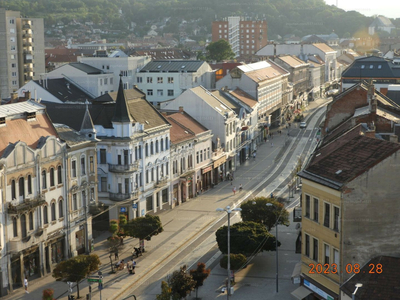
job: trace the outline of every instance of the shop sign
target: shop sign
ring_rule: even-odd
[[[209,166],[209,167],[202,169],[202,174],[206,173],[212,170],[212,166]]]
[[[126,207],[121,207],[120,210],[121,213],[125,213],[126,211]]]
[[[315,285],[304,279],[304,286],[305,286],[322,297],[327,300],[334,300],[334,298],[319,288],[315,286]]]
[[[216,168],[226,162],[226,157],[224,156],[215,161],[213,165],[214,167],[215,168]]]

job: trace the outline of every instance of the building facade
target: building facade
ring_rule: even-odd
[[[7,98],[13,92],[30,80],[39,78],[39,75],[45,72],[44,37],[44,26],[43,19],[35,18],[22,18],[19,11],[10,11],[0,7],[0,98]]]
[[[255,54],[258,50],[267,45],[267,22],[264,20],[250,20],[240,17],[234,16],[236,17],[229,17],[221,21],[216,21],[212,22],[212,41],[215,42],[221,39],[223,39],[229,42],[233,51],[237,57],[240,56],[247,56]]]

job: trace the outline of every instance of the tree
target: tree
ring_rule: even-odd
[[[272,198],[261,197],[257,197],[242,204],[240,208],[242,209],[241,214],[242,220],[246,222],[249,221],[258,223],[262,224],[267,227],[267,231],[270,231],[277,221],[279,225],[289,226],[289,215],[288,211],[283,207],[285,206]],[[267,206],[268,202],[272,204],[272,206]]]
[[[230,231],[230,248],[232,254],[243,254],[247,256],[264,251],[275,251],[276,249],[274,236],[268,232],[264,225],[253,222],[240,222],[231,226]],[[227,254],[227,226],[223,226],[216,231],[216,238],[219,249],[222,253]],[[280,242],[278,242],[278,247],[280,246]]]
[[[72,282],[77,282],[77,298],[79,298],[79,282],[89,275],[91,273],[98,270],[98,269],[101,264],[99,257],[95,253],[90,255],[80,255],[71,258],[65,261],[60,262],[53,271],[52,275],[57,281]]]
[[[161,294],[157,295],[156,296],[156,300],[178,300],[182,298],[177,294],[173,294],[171,289],[166,281],[162,281],[161,286]]]
[[[163,231],[162,223],[159,216],[145,215],[146,216],[136,218],[131,220],[125,225],[123,227],[125,235],[140,239],[141,240],[150,240],[152,236],[157,235]]]
[[[185,298],[195,287],[196,286],[196,282],[192,277],[191,275],[187,273],[187,266],[185,265],[180,268],[180,270],[174,271],[170,277],[168,279],[168,284],[170,287],[173,295],[178,296],[179,296],[178,300],[179,299]]]
[[[218,62],[222,61],[223,60],[232,59],[235,57],[235,53],[232,51],[231,46],[228,41],[222,39],[216,42],[212,42],[206,47],[207,53],[207,59],[210,60],[214,60]]]
[[[244,266],[246,264],[247,260],[246,256],[242,254],[230,254],[230,269],[234,271],[238,270]],[[227,269],[227,265],[228,257],[229,256],[225,255],[221,258],[220,262],[220,266],[225,269]]]
[[[43,290],[42,300],[53,300],[54,290],[50,288]]]
[[[196,290],[196,299],[198,299],[198,288],[202,286],[204,282],[208,277],[210,275],[211,269],[206,269],[206,267],[205,263],[199,262],[197,265],[197,269],[193,270],[190,270],[190,274],[195,282],[196,282],[195,288]]]

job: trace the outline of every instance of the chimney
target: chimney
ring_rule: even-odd
[[[397,143],[398,143],[398,136],[396,135],[390,135],[390,142]]]
[[[183,113],[184,111],[184,110],[183,106],[179,106],[179,112]]]
[[[11,95],[11,103],[16,103],[18,99],[18,93],[16,92],[12,92]]]
[[[26,91],[25,94],[25,98],[26,100],[30,100],[31,98],[31,92],[30,91]]]
[[[371,113],[376,113],[377,109],[377,100],[375,95],[373,95],[371,101],[370,105],[370,109]]]
[[[368,87],[367,98],[369,104],[371,105],[371,101],[374,94],[375,94],[375,90],[374,86],[373,81],[371,78],[368,82],[367,87]]]

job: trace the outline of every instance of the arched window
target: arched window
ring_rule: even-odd
[[[62,218],[63,216],[63,200],[61,200],[63,199],[59,200],[59,218]]]
[[[19,194],[20,198],[22,195],[23,200],[25,198],[25,194],[24,177],[20,177],[22,178],[19,178]]]
[[[157,139],[155,144],[156,150],[155,149],[156,152],[157,154],[159,151],[159,143]]]
[[[51,220],[54,221],[56,220],[56,206],[54,201],[51,205]]]
[[[29,230],[33,230],[34,228],[33,212],[31,211],[29,214]]]
[[[161,144],[161,151],[164,151],[164,141],[162,137],[160,142]]]
[[[46,172],[44,169],[41,174],[42,176],[41,175],[42,179],[42,189],[47,189],[47,183],[46,176]]]
[[[29,174],[27,180],[29,181],[27,182],[28,186],[28,194],[32,194],[32,176],[30,175]]]
[[[50,171],[50,187],[56,186],[55,185],[55,177],[54,168],[51,168]]]
[[[16,199],[16,185],[15,180],[12,180],[11,183],[11,188],[12,200]]]
[[[45,206],[43,208],[43,222],[44,224],[48,224],[48,208],[49,207]]]
[[[170,149],[169,148],[169,144],[168,137],[166,137],[165,146],[166,150]]]
[[[17,237],[18,235],[17,222],[17,218],[15,217],[12,218],[13,228],[13,237]]]
[[[148,143],[146,143],[145,146],[145,156],[148,157],[149,156],[148,147]]]
[[[58,166],[57,170],[58,184],[61,184],[62,182],[62,170],[61,166]]]
[[[27,235],[26,220],[26,215],[24,214],[22,215],[21,216],[21,230],[22,238],[25,238]]]
[[[150,145],[150,152],[152,156],[154,153],[154,145],[153,140]]]

